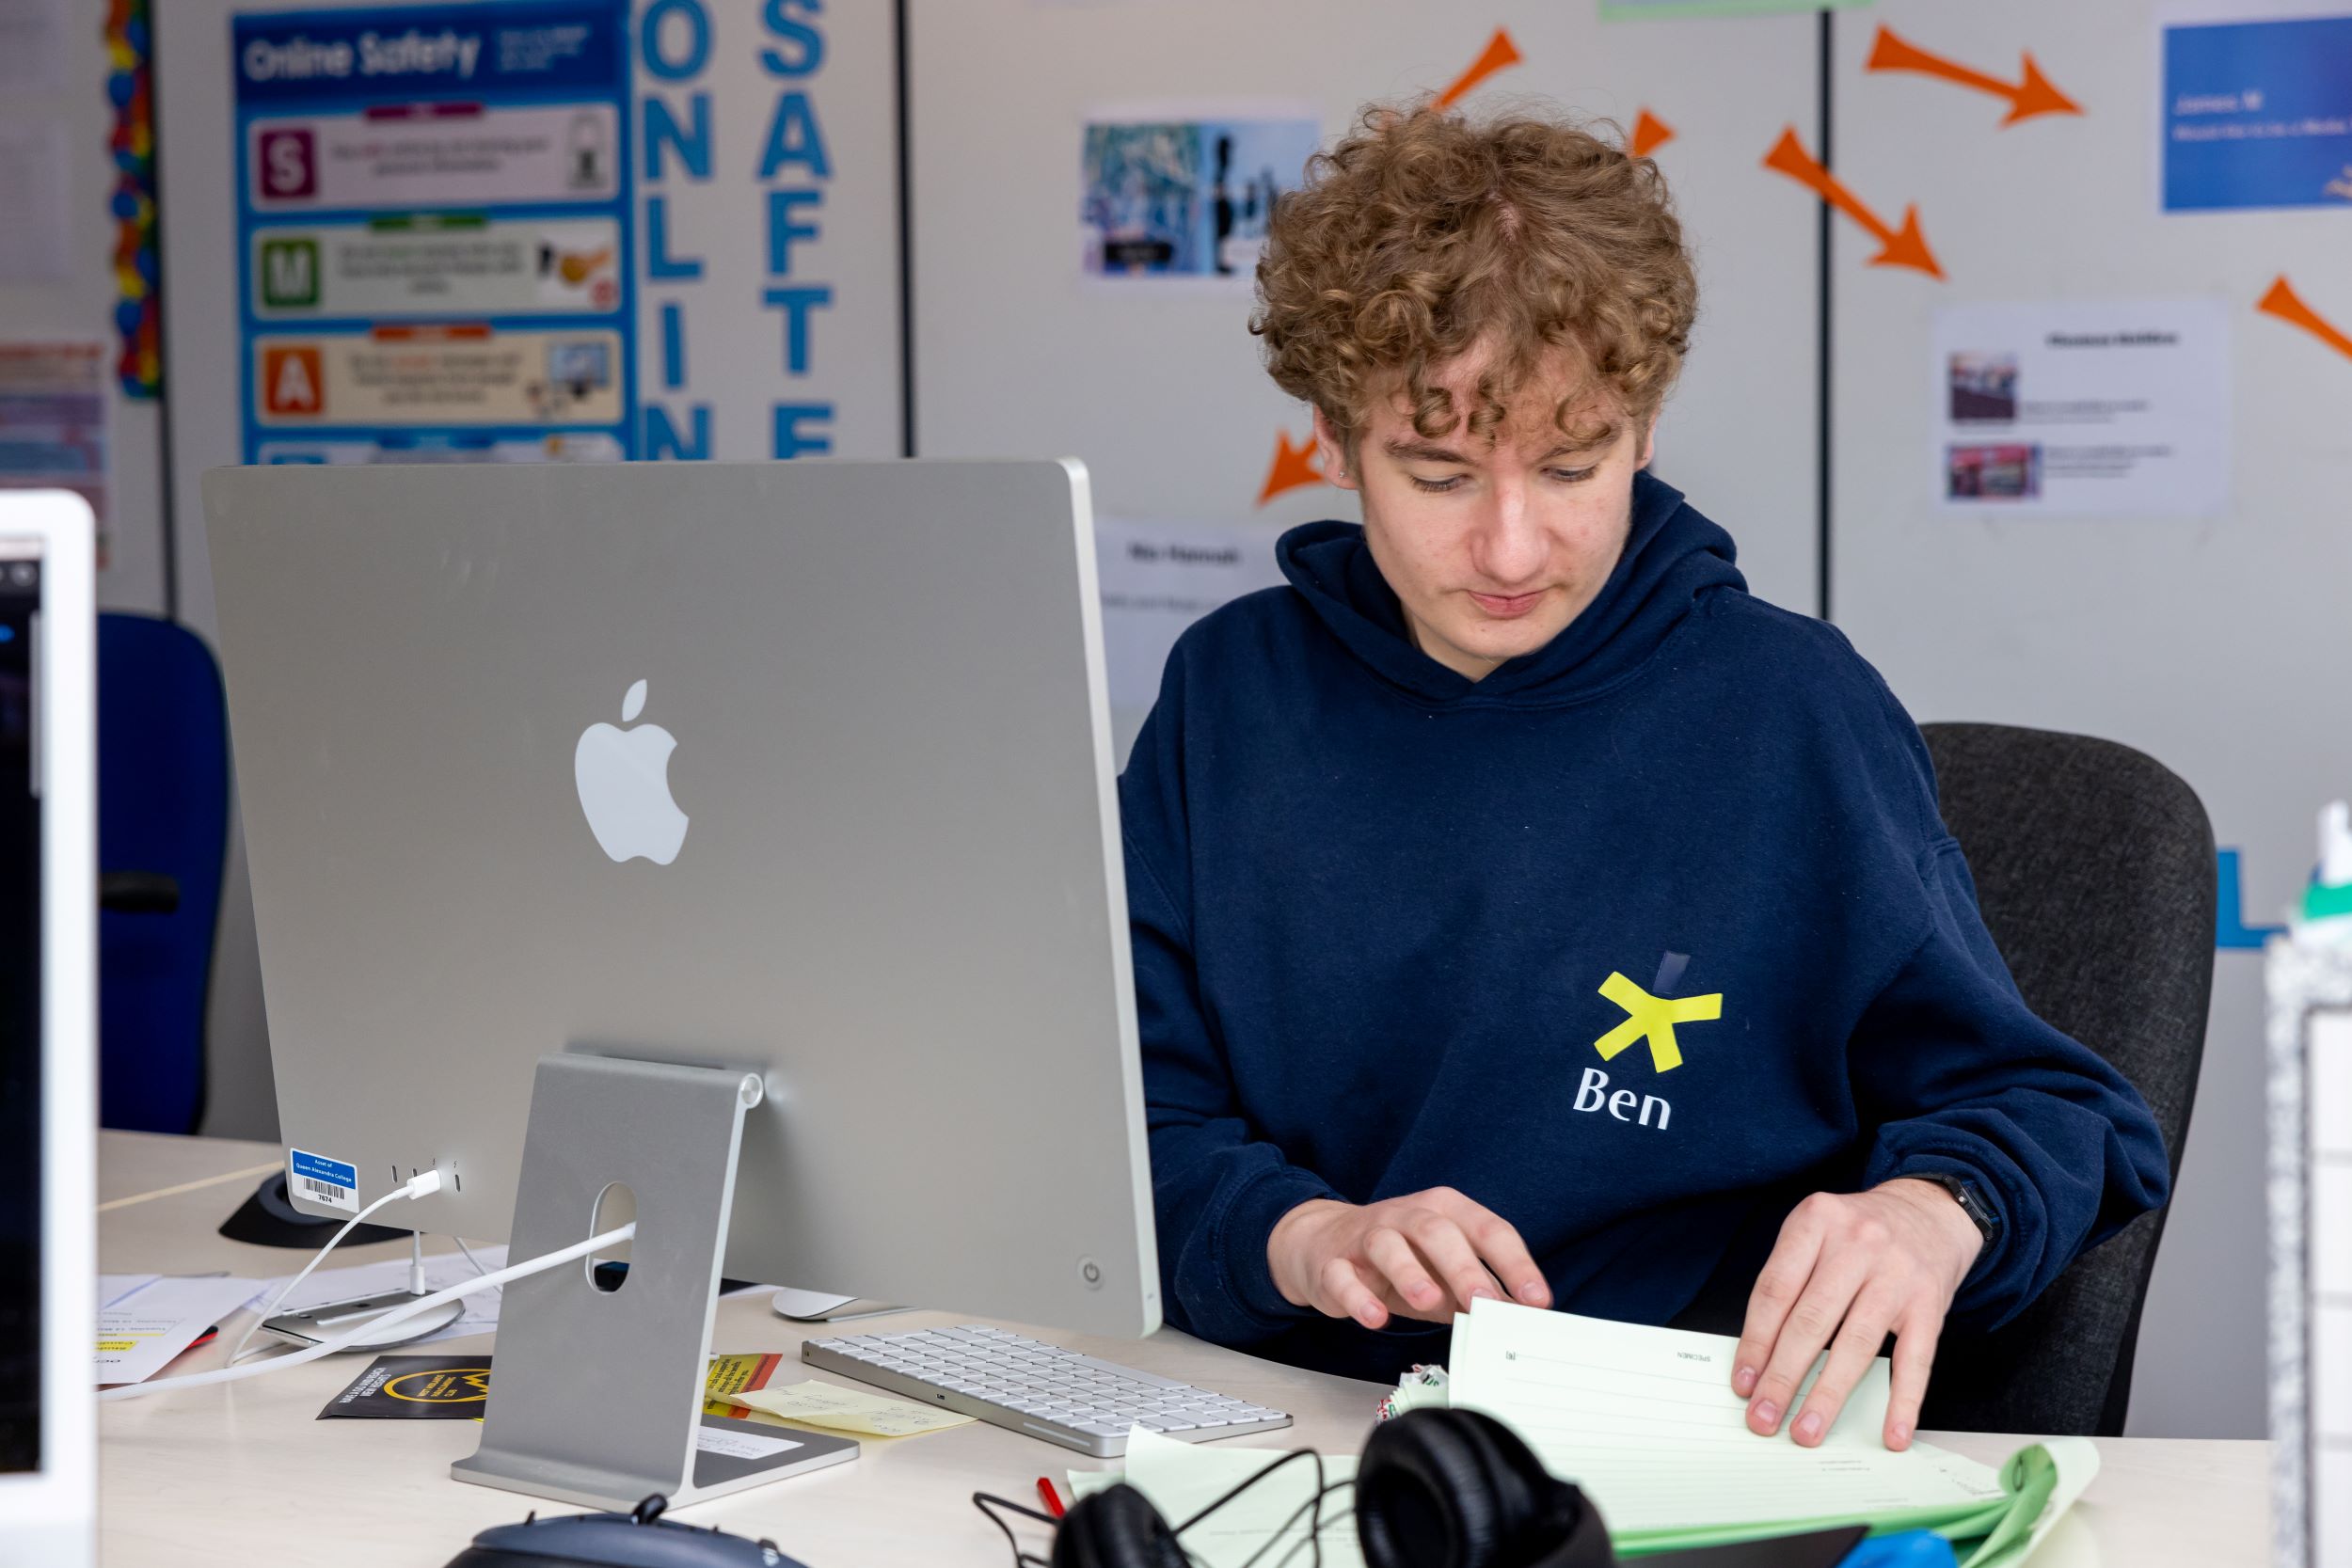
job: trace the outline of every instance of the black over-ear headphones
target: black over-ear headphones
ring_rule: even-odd
[[[1362,1556],[1369,1568],[1613,1568],[1615,1560],[1601,1517],[1577,1487],[1549,1476],[1520,1438],[1493,1418],[1476,1412],[1425,1407],[1378,1425],[1366,1444],[1355,1481],[1355,1513]],[[1138,1490],[1121,1483],[1081,1497],[1057,1528],[1051,1559],[1052,1568],[1189,1568],[1174,1531]]]

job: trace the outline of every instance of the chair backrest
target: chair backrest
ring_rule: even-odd
[[[1967,857],[1986,926],[2026,1000],[2041,1017],[2104,1056],[2137,1088],[2154,1112],[2176,1180],[2201,1062],[2213,971],[2217,879],[2214,834],[2201,800],[2185,782],[2152,758],[2112,741],[1991,724],[1941,723],[1921,729],[1935,765],[1942,816]],[[2164,1220],[2158,1210],[2080,1258],[2034,1305],[1994,1334],[1948,1333],[1942,1343],[1921,1425],[1949,1430],[2118,1435],[2124,1422],[2139,1317]]]
[[[101,1123],[110,1128],[185,1133],[196,1130],[203,1106],[205,1022],[227,841],[229,776],[225,702],[217,664],[202,640],[180,625],[145,616],[110,612],[98,616]]]

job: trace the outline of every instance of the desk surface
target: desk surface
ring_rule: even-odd
[[[437,1568],[482,1528],[520,1517],[532,1499],[452,1481],[447,1466],[474,1449],[479,1428],[469,1421],[314,1421],[317,1412],[367,1361],[346,1355],[239,1384],[102,1406],[102,1559],[115,1568],[272,1562]],[[685,1517],[775,1542],[815,1568],[1003,1568],[1005,1543],[968,1502],[976,1488],[1033,1501],[1036,1477],[1102,1464],[983,1423],[896,1442],[867,1439],[859,1460],[698,1507]],[[2103,1471],[2035,1568],[2257,1568],[2267,1560],[2267,1444],[2239,1440],[2102,1439]],[[169,1189],[269,1162],[278,1151],[263,1144],[105,1133],[101,1140],[102,1188],[112,1197],[150,1196],[101,1214],[103,1271],[287,1275],[303,1255],[227,1242],[215,1232],[251,1182]],[[1306,1443],[1334,1452],[1359,1448],[1381,1388],[1238,1355],[1168,1329],[1141,1343],[1045,1334],[1087,1352],[1293,1412],[1295,1428],[1240,1442],[1273,1450]],[[802,1329],[772,1315],[764,1292],[721,1302],[713,1349],[798,1354]],[[1997,1464],[2020,1440],[2000,1435],[1922,1433],[1929,1441]],[[915,1328],[961,1320],[941,1313],[908,1313],[859,1324]],[[222,1359],[217,1346],[190,1353],[172,1371],[206,1370]],[[350,1262],[402,1255],[398,1243],[350,1250]],[[490,1346],[485,1337],[425,1347],[436,1354]]]

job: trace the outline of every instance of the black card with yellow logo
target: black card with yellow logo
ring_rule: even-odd
[[[491,1361],[485,1354],[468,1356],[381,1355],[321,1411],[318,1418],[441,1418],[480,1419],[485,1410]]]

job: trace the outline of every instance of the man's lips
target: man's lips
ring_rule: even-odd
[[[1488,616],[1500,619],[1516,619],[1532,611],[1544,597],[1544,591],[1540,590],[1518,595],[1496,595],[1471,591],[1469,595]]]

